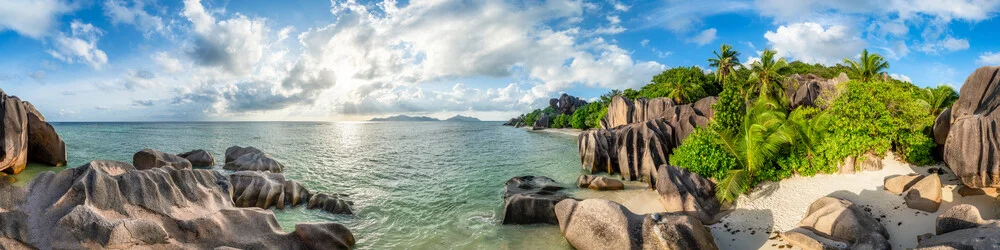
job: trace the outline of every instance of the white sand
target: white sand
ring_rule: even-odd
[[[530,132],[551,133],[558,134],[574,136],[575,137],[580,135],[584,130],[579,129],[567,128],[550,128],[539,130],[533,130],[529,127],[524,127]]]
[[[897,161],[891,153],[883,161],[884,167],[881,171],[863,172],[853,175],[819,175],[812,177],[793,177],[776,183],[772,182],[759,185],[751,194],[740,197],[734,210],[720,222],[711,226],[716,242],[720,249],[775,249],[788,243],[775,236],[778,232],[790,230],[803,218],[809,205],[821,197],[830,196],[849,200],[860,206],[871,208],[871,212],[888,229],[893,249],[903,249],[915,247],[917,243],[917,236],[927,233],[935,233],[936,216],[957,204],[970,204],[978,207],[984,219],[994,219],[997,211],[995,207],[996,198],[988,196],[979,196],[961,197],[957,192],[960,185],[956,178],[950,173],[940,176],[944,185],[942,203],[937,213],[928,213],[906,207],[903,197],[884,191],[883,185],[885,177],[913,173],[926,174],[929,168],[943,167],[943,165],[919,167]]]

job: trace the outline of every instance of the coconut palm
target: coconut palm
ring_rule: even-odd
[[[735,70],[736,66],[740,65],[739,56],[739,52],[731,49],[733,47],[727,44],[722,44],[720,50],[721,51],[713,51],[716,57],[708,59],[710,66],[716,68],[716,80],[720,83],[724,83]]]
[[[723,147],[726,151],[737,159],[738,168],[730,171],[725,178],[717,184],[716,197],[723,202],[731,202],[750,189],[757,172],[766,167],[774,158],[782,147],[794,141],[798,133],[796,125],[788,120],[780,105],[772,100],[764,99],[758,99],[756,103],[748,109],[743,119],[741,131],[737,134],[713,127],[713,132],[719,136]]]
[[[848,58],[843,59],[845,63],[849,66],[854,74],[859,77],[862,82],[870,82],[880,75],[885,70],[890,67],[883,57],[876,53],[870,53],[864,48],[858,61],[855,61]]]
[[[921,92],[919,92],[919,101],[927,107],[932,115],[936,117],[947,108],[951,106],[959,97],[955,90],[949,86],[945,85],[940,85],[935,88],[926,88]]]
[[[680,104],[685,104],[691,102],[694,97],[703,95],[703,89],[698,85],[690,82],[687,77],[681,77],[678,81],[668,82],[664,83],[667,90],[668,91],[666,97],[672,99],[675,103]]]
[[[751,73],[750,78],[751,92],[759,92],[761,98],[771,98],[779,102],[784,99],[784,89],[781,83],[783,76],[778,72],[788,66],[787,61],[783,58],[779,58],[775,59],[776,51],[767,48],[762,54],[760,60],[752,63],[750,67]]]
[[[800,106],[788,115],[788,119],[795,127],[796,136],[794,146],[803,148],[806,152],[806,156],[811,166],[813,156],[815,152],[815,146],[821,142],[826,128],[828,128],[825,117],[826,112],[822,112],[818,109],[813,107]]]

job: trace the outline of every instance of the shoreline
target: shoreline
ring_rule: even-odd
[[[587,130],[568,128],[549,128],[538,130],[533,130],[532,128],[528,127],[524,127],[521,129],[524,129],[529,132],[547,133],[574,136],[578,136],[584,132]]]

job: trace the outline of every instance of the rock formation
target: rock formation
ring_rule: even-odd
[[[668,158],[676,144],[672,141],[675,137],[673,128],[662,119],[658,119],[624,126],[615,129],[615,148],[613,153],[617,155],[618,164],[618,171],[624,180],[638,180],[650,183],[650,188],[654,185],[657,167],[668,163]]]
[[[849,201],[831,197],[823,197],[811,204],[807,211],[806,217],[799,223],[797,228],[781,233],[782,238],[794,245],[806,249],[892,249],[888,239],[889,235],[885,227],[873,218],[861,208]]]
[[[613,154],[614,145],[615,141],[613,131],[606,129],[592,129],[581,133],[578,137],[578,146],[581,163],[581,167],[590,174],[602,172],[611,173],[617,173],[617,154]]]
[[[175,155],[166,153],[151,149],[145,149],[134,154],[133,159],[133,164],[137,170],[143,170],[162,167],[171,167],[177,169],[192,169],[192,163],[185,158]]]
[[[0,200],[0,242],[7,246],[20,246],[43,249],[147,248],[162,249],[260,248],[275,249],[310,249],[317,248],[348,249],[355,243],[354,237],[348,229],[336,223],[297,224],[294,232],[286,233],[278,225],[273,213],[257,208],[236,208],[231,198],[232,188],[228,179],[215,171],[166,168],[138,170],[128,163],[109,161],[94,161],[81,167],[67,169],[59,173],[45,172],[36,177],[29,185],[26,192],[3,192],[17,197]]]
[[[607,200],[591,199],[580,201],[568,199],[560,202],[556,205],[555,211],[562,234],[573,247],[580,250],[597,249],[703,249],[707,250],[718,249],[710,230],[693,217],[680,214],[666,213],[660,213],[645,215],[635,214],[619,204]]]
[[[44,116],[30,103],[24,100],[23,104],[25,108],[28,120],[27,124],[28,155],[29,161],[32,161],[53,166],[63,166],[67,163],[66,148],[65,144],[56,132],[53,126],[45,121]]]
[[[214,156],[210,153],[201,149],[197,149],[199,150],[195,150],[179,154],[176,156],[182,157],[186,159],[191,163],[193,167],[210,167],[215,165],[215,161]]]
[[[352,214],[351,206],[353,202],[343,200],[344,195],[312,194],[297,181],[286,180],[282,174],[253,171],[239,171],[229,176],[233,189],[233,199],[235,207],[256,207],[266,209],[273,207],[284,209],[286,205],[295,206],[306,203],[309,209],[320,208],[328,212],[338,214]]]
[[[238,146],[233,146],[226,149],[225,154],[225,163],[229,163],[246,154],[257,153],[262,153],[261,150],[251,146],[245,148]]]
[[[565,189],[550,178],[542,176],[519,176],[508,180],[505,184],[504,200],[505,200],[502,224],[530,224],[541,223],[558,224],[555,214],[554,209],[556,203],[566,199],[572,199],[567,195],[558,191]]]
[[[1000,225],[1000,221],[996,220],[984,220],[976,207],[966,204],[962,204],[949,209],[937,217],[936,235],[921,237],[916,249],[996,249],[1000,244]]]
[[[959,98],[950,110],[951,114],[951,122],[943,153],[945,162],[964,185],[973,188],[981,188],[1000,187],[1000,157],[996,157],[1000,151],[1000,135],[997,130],[996,124],[1000,121],[1000,97],[1000,76],[1000,67],[981,67],[972,73],[962,85]]]
[[[52,126],[46,122],[43,115],[30,103],[13,96],[9,96],[0,88],[0,171],[10,174],[17,174],[25,168],[29,160],[40,163],[55,166],[62,166],[66,164],[66,156],[65,145]]]
[[[718,222],[717,214],[722,210],[722,206],[715,196],[715,184],[711,181],[685,169],[667,165],[664,165],[659,168],[655,184],[655,188],[659,195],[659,200],[664,207],[666,212],[675,212],[685,214],[697,219],[703,224],[713,224]]]
[[[822,77],[812,74],[801,75],[795,74],[788,76],[784,84],[786,97],[788,97],[790,106],[794,109],[800,106],[806,106],[819,107],[820,100],[831,100],[835,99],[837,95],[836,86],[842,83],[850,80],[845,73],[840,73],[837,78],[826,79]]]
[[[868,152],[858,157],[849,156],[844,159],[843,162],[838,164],[838,173],[845,174],[854,174],[858,171],[877,171],[883,168],[882,157],[879,156],[872,152]]]
[[[938,208],[940,207],[942,195],[942,184],[939,175],[935,174],[930,174],[920,178],[906,189],[904,198],[906,205],[910,208],[932,213],[937,212]]]
[[[595,190],[624,190],[624,184],[620,181],[599,176],[587,175],[581,175],[578,179],[578,187],[583,188],[587,188]]]
[[[532,129],[535,130],[540,130],[548,128],[551,121],[550,122],[551,118],[548,114],[542,113],[535,121],[533,125],[532,123]]]
[[[943,147],[948,137],[949,132],[951,125],[951,108],[946,108],[935,120],[932,128],[934,141],[939,147]]]
[[[223,168],[228,170],[243,171],[268,171],[274,173],[278,173],[283,172],[284,166],[273,159],[265,153],[258,152],[256,153],[252,153],[244,154],[238,158],[225,164]]]
[[[588,103],[584,100],[564,93],[558,98],[550,99],[549,103],[552,108],[559,114],[572,115],[576,109],[583,106]]]

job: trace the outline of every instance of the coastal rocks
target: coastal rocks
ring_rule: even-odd
[[[572,115],[576,109],[583,106],[588,103],[584,100],[564,93],[558,98],[550,99],[549,103],[552,108],[559,114]]]
[[[656,168],[668,162],[668,158],[676,144],[673,143],[674,131],[663,119],[659,119],[623,126],[615,129],[615,152],[618,162],[618,171],[624,180],[639,180],[649,183],[651,188],[655,182]]]
[[[307,209],[319,209],[330,213],[339,214],[353,214],[351,207],[354,203],[346,200],[347,196],[342,194],[330,194],[320,193],[311,196],[307,205]]]
[[[784,82],[786,95],[789,99],[789,104],[793,109],[802,106],[820,107],[820,100],[832,100],[836,99],[836,86],[851,79],[844,73],[840,73],[837,77],[828,79],[812,74],[798,75],[800,74],[793,74],[787,77],[788,81]]]
[[[137,170],[141,170],[164,167],[171,167],[177,169],[192,169],[192,163],[185,158],[175,155],[166,153],[151,149],[145,149],[134,154],[133,159],[133,164]]]
[[[688,127],[704,126],[714,115],[711,107],[719,99],[716,97],[707,97],[690,104],[678,105],[668,98],[638,99],[633,102],[621,96],[617,96],[613,98],[608,110],[607,118],[607,128],[616,128],[624,125],[659,119],[664,119],[669,122],[676,128],[680,130],[681,126]],[[687,130],[684,137],[691,132]],[[683,141],[681,137],[679,141]]]
[[[215,161],[214,156],[210,153],[206,151],[201,149],[194,150],[176,155],[182,157],[186,159],[191,163],[193,167],[209,167],[215,165]]]
[[[711,181],[685,169],[664,165],[659,168],[657,178],[655,184],[655,188],[659,196],[660,203],[664,206],[666,212],[675,212],[685,214],[697,219],[703,224],[713,224],[719,221],[716,216],[721,210],[721,204],[715,196],[715,184]]]
[[[227,170],[244,171],[266,171],[274,173],[278,173],[283,172],[284,166],[266,154],[261,152],[252,153],[244,154],[238,158],[225,164],[223,168]]]
[[[877,171],[883,168],[882,158],[871,152],[868,152],[858,157],[850,156],[845,158],[842,163],[838,164],[838,173],[843,174],[854,174],[858,171]]]
[[[231,196],[232,188],[229,179],[215,171],[166,168],[139,170],[124,162],[95,161],[88,164],[57,173],[47,172],[40,174],[29,184],[26,198],[10,209],[0,210],[1,235],[18,242],[38,249],[155,248],[209,249],[220,247],[286,249],[302,249],[324,244],[326,248],[348,249],[354,242],[353,235],[344,227],[335,223],[299,224],[294,232],[286,233],[280,228],[273,213],[256,208],[235,208]]]
[[[1000,221],[994,220],[983,220],[977,208],[971,205],[965,204],[960,204],[944,212],[937,218],[936,235],[920,239],[916,249],[996,249],[1000,244],[1000,238],[996,237],[1000,232]]]
[[[245,148],[238,146],[233,146],[226,149],[225,154],[225,163],[229,163],[246,154],[257,153],[262,153],[261,150],[251,146]]]
[[[947,108],[942,112],[941,112],[934,122],[932,130],[935,143],[941,147],[945,144],[950,130],[951,124],[951,108]]]
[[[580,201],[569,199],[560,202],[555,206],[555,211],[562,234],[574,248],[583,250],[592,249],[718,249],[710,230],[694,218],[682,214],[662,213],[643,215],[635,214],[619,204],[607,200],[591,199]]]
[[[782,233],[782,238],[786,239],[793,245],[807,249],[891,249],[888,232],[882,225],[859,207],[846,200],[830,197],[823,197],[811,204],[805,217],[799,223],[797,228]]]
[[[567,195],[558,191],[565,189],[550,178],[542,176],[519,176],[508,180],[505,184],[504,200],[505,200],[502,224],[531,224],[540,223],[557,224],[558,222],[555,213],[554,208],[557,203],[566,199],[572,199]]]
[[[813,81],[809,81],[801,86],[790,95],[790,107],[794,109],[800,106],[806,106],[815,107],[817,103],[815,103],[819,96],[821,88],[817,82]]]
[[[16,174],[23,170],[27,163],[28,141],[27,114],[19,98],[13,96],[9,96],[0,89],[0,126],[0,161],[0,170],[9,174]]]
[[[960,91],[960,96],[951,109],[951,124],[943,152],[945,162],[964,185],[974,188],[1000,187],[1000,159],[997,155],[1000,148],[1000,136],[995,125],[1000,121],[1000,112],[996,112],[1000,104],[1000,99],[994,97],[1000,95],[1000,67],[980,67],[967,78]]]
[[[307,204],[307,208],[312,209],[318,208],[334,214],[352,214],[351,206],[353,202],[344,200],[342,195],[312,194],[297,181],[286,180],[282,174],[253,171],[239,171],[229,176],[233,189],[233,202],[236,207],[255,207],[266,209],[273,207],[284,209],[286,205],[295,206],[302,204]]]
[[[63,141],[56,132],[52,125],[46,122],[41,114],[35,109],[33,105],[26,101],[22,103],[25,107],[27,116],[27,137],[28,147],[27,154],[30,161],[41,163],[53,166],[63,166],[67,163],[66,147]]]
[[[578,178],[578,186],[581,188],[587,188],[595,190],[624,190],[624,184],[620,181],[607,178],[599,176],[587,175],[583,175]]]
[[[940,206],[942,194],[942,184],[940,178],[936,173],[922,177],[908,189],[904,198],[906,205],[910,208],[932,213],[936,212]]]
[[[612,173],[617,173],[617,154],[611,153],[615,142],[612,131],[605,129],[593,129],[581,133],[578,137],[578,144],[581,166],[584,170],[592,174],[601,172]]]
[[[532,130],[540,130],[548,128],[550,123],[550,118],[548,114],[547,114],[542,113],[538,118],[532,125]]]
[[[909,190],[911,186],[924,177],[920,175],[916,174],[912,174],[908,175],[903,175],[888,177],[884,180],[884,189],[894,194],[899,195],[903,194],[907,190]]]

